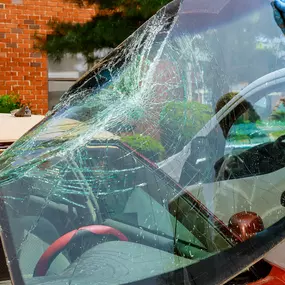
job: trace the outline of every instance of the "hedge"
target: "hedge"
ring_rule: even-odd
[[[161,143],[157,140],[156,140],[149,136],[145,136],[138,134],[134,134],[136,135],[126,136],[122,137],[121,140],[127,144],[132,148],[140,153],[152,161],[156,162],[161,161],[164,157],[165,150]]]
[[[13,110],[18,109],[22,106],[19,96],[19,95],[12,94],[9,94],[5,95],[0,95],[0,113],[9,113]]]

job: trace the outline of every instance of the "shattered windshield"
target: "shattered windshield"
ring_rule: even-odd
[[[285,40],[271,2],[263,0],[228,0],[204,1],[185,0],[172,2],[162,9],[116,49],[98,64],[63,95],[60,102],[44,121],[24,136],[0,156],[1,224],[3,241],[15,283],[40,284],[52,282],[56,284],[132,284],[152,277],[156,282],[139,284],[174,284],[177,275],[187,285],[190,279],[209,278],[198,284],[219,284],[228,281],[232,284],[245,284],[263,278],[272,263],[285,264],[285,257],[262,254],[264,263],[261,271],[248,267],[261,258],[234,269],[225,270],[219,266],[210,271],[203,265],[231,249],[241,246],[285,217],[284,173],[285,125]],[[185,276],[182,270],[196,267],[202,272],[206,270],[208,274]],[[237,279],[231,280],[234,276],[245,283],[235,283]]]

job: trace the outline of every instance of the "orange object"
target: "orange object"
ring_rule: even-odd
[[[275,266],[274,265],[269,275],[266,277],[255,282],[247,284],[250,285],[284,285],[285,283],[285,271]]]

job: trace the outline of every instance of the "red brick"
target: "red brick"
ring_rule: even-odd
[[[25,21],[24,19],[24,24],[33,24],[36,22],[34,20],[26,19]]]
[[[31,62],[30,65],[32,67],[41,67],[41,63],[37,62]]]
[[[68,3],[62,0],[48,0],[44,1],[34,0],[20,0],[24,3],[20,5],[12,4],[10,0],[1,0],[0,9],[2,9],[0,16],[0,69],[2,73],[0,85],[0,93],[5,94],[13,91],[19,93],[24,101],[31,103],[33,112],[42,114],[48,111],[48,84],[47,59],[46,55],[33,50],[34,42],[34,36],[35,30],[44,36],[52,31],[47,26],[48,21],[58,19],[66,21],[77,22],[81,23],[89,20],[94,14],[94,9],[78,9],[75,4]]]
[[[11,80],[11,76],[1,76],[1,79],[5,81],[10,81]]]
[[[33,95],[25,95],[25,100],[31,100],[35,99],[35,96]]]
[[[31,54],[30,52],[30,57],[33,58],[41,58],[42,56],[43,55],[39,52],[32,52]]]
[[[19,28],[12,28],[11,31],[11,33],[20,34],[24,33],[23,32],[23,30]]]
[[[17,48],[17,43],[7,43],[6,46],[8,48]]]
[[[7,37],[12,40],[13,40],[13,41],[18,39],[18,34],[16,34],[10,33]]]
[[[31,24],[30,26],[29,24],[29,29],[40,29],[40,26],[36,24]]]

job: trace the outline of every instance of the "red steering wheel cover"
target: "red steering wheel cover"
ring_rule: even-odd
[[[124,234],[117,230],[111,227],[102,225],[92,225],[86,226],[72,231],[67,233],[59,238],[49,246],[40,258],[35,268],[34,272],[34,276],[45,276],[48,270],[50,264],[71,240],[78,231],[83,230],[91,232],[94,234],[103,235],[111,235],[116,236],[119,240],[124,241],[128,241],[128,238]]]

